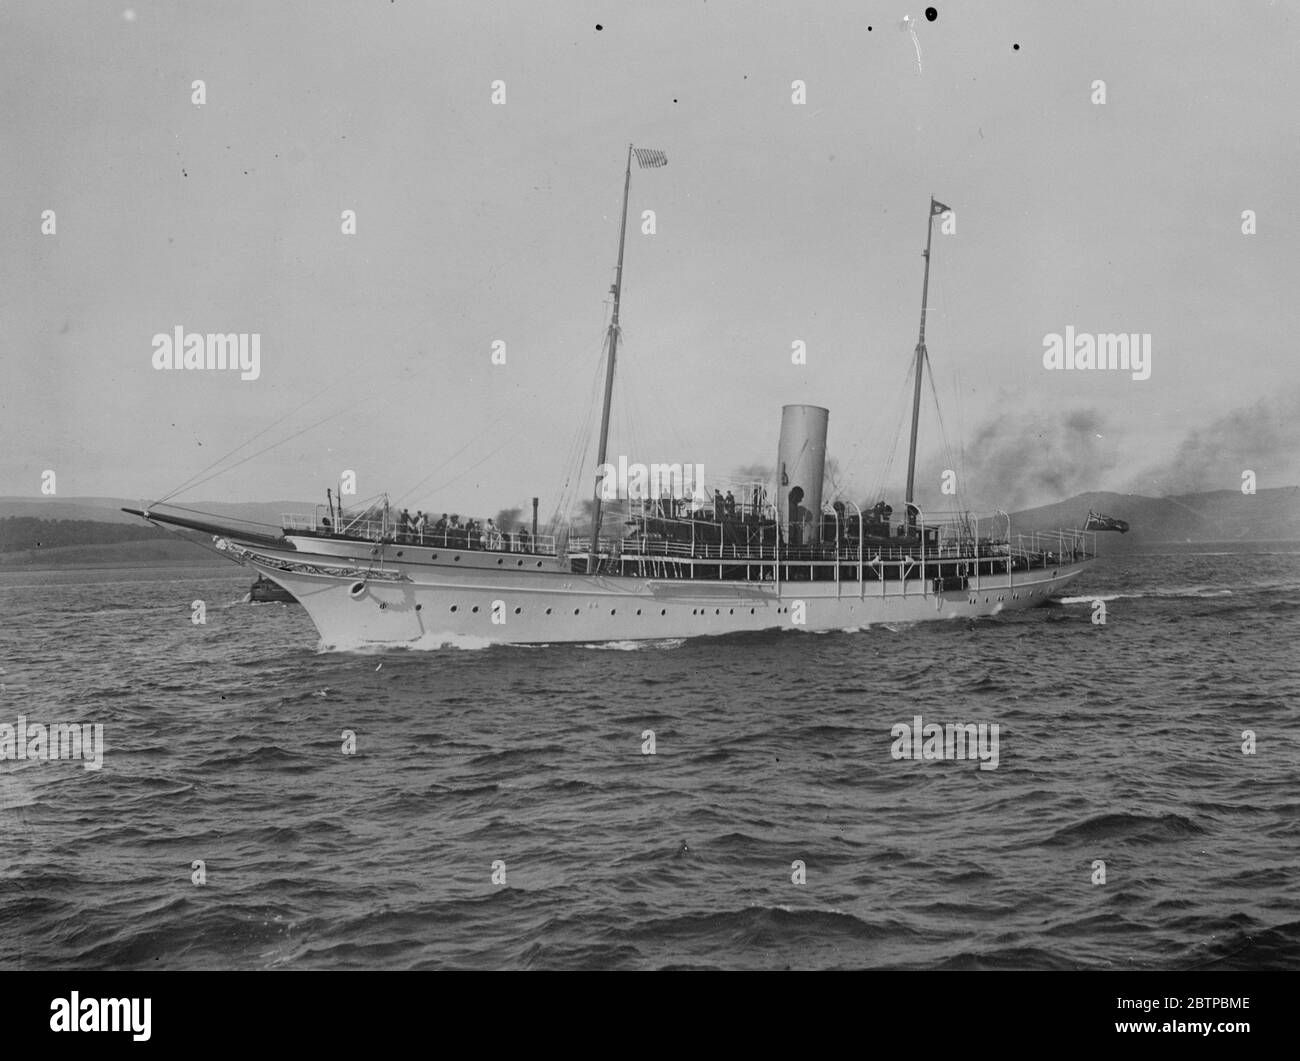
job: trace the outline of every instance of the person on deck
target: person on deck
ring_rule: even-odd
[[[530,552],[530,536],[525,526],[520,525],[517,536],[519,551],[525,553]]]

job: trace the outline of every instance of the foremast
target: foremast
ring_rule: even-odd
[[[602,491],[607,454],[608,434],[619,334],[619,321],[632,157],[635,151],[638,163],[643,168],[657,168],[667,164],[665,152],[653,149],[637,149],[629,142],[628,150],[615,280],[612,286],[613,306],[607,337],[608,349],[594,495],[593,515],[587,569],[589,574],[596,572],[602,516]]]
[[[928,300],[928,283],[932,242],[933,218],[950,209],[931,196],[927,222],[927,241],[924,256],[925,261],[918,343],[915,349],[913,408],[912,412],[905,500],[906,523],[909,529],[915,528],[917,511],[914,501],[914,489],[915,469],[917,451],[922,372],[928,365],[928,355],[925,343],[925,335]]]

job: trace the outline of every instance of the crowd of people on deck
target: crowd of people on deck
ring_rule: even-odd
[[[414,515],[404,508],[397,520],[397,541],[402,544],[437,545],[442,547],[528,553],[534,550],[534,539],[522,523],[514,533],[500,527],[490,517],[484,523],[469,517],[463,524],[458,514],[448,516],[445,512],[434,522],[429,514],[419,511]]]
[[[753,491],[751,502],[747,507],[742,501],[737,501],[732,491],[714,491],[711,501],[700,503],[687,498],[677,499],[670,498],[656,499],[649,502],[649,514],[655,518],[721,522],[728,521],[759,522],[766,502],[766,491],[756,486]]]

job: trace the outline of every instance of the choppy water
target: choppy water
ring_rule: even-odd
[[[237,604],[252,576],[243,572],[68,572],[0,574],[0,722],[102,722],[107,752],[98,772],[74,762],[0,762],[0,968],[798,967],[1277,968],[1300,967],[1300,735],[1296,641],[1300,617],[1300,551],[1105,560],[1060,605],[996,619],[819,635],[792,632],[646,644],[318,654],[314,630],[299,607]],[[893,760],[891,726],[917,716],[939,723],[998,723],[999,765]],[[207,625],[190,623],[192,600],[207,601]],[[1106,625],[1093,624],[1093,596],[1106,600]],[[1256,732],[1257,754],[1241,753],[1244,729]],[[343,730],[356,732],[356,754],[342,754]],[[195,859],[206,862],[206,885],[191,883]],[[654,730],[656,755],[641,753],[644,730]],[[1106,884],[1093,884],[1093,860],[1105,860]],[[795,859],[806,863],[806,884],[791,882]]]

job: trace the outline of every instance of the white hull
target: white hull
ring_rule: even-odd
[[[439,563],[391,559],[360,558],[370,550],[354,543],[296,539],[299,551],[256,549],[243,554],[247,562],[294,594],[315,624],[326,647],[349,648],[379,645],[431,647],[446,643],[539,643],[613,641],[676,638],[789,628],[816,631],[853,629],[877,624],[972,618],[1041,605],[1082,573],[1088,561],[970,579],[968,589],[934,593],[932,579],[762,582],[640,578],[574,574],[557,558],[481,552],[443,553]]]

